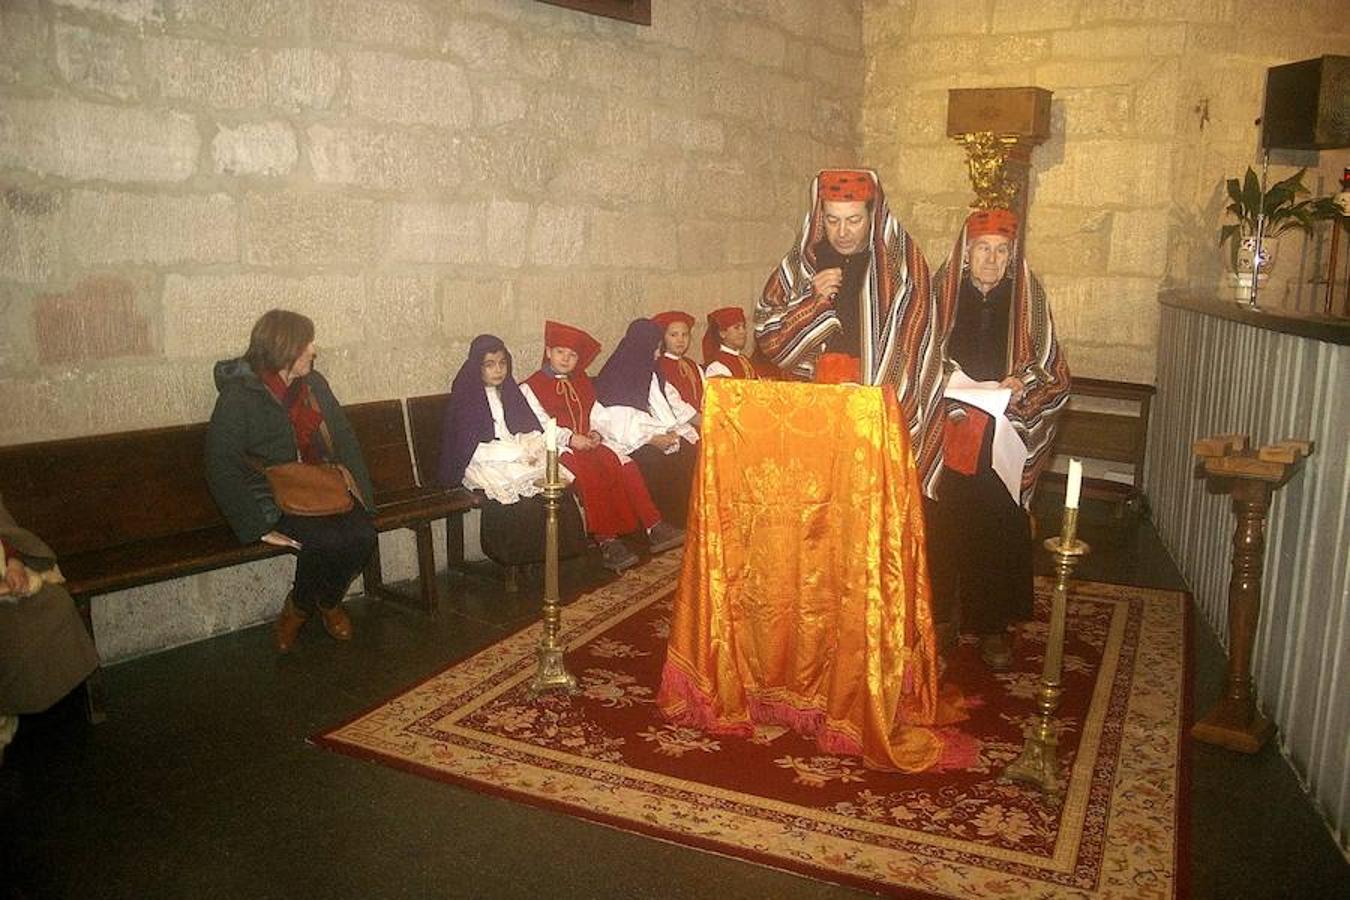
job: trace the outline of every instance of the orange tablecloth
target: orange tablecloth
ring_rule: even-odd
[[[930,727],[961,718],[953,706],[939,699],[920,492],[903,420],[892,388],[712,379],[705,394],[700,465],[691,504],[685,554],[658,703],[667,718],[712,732],[750,735],[756,723],[787,725],[814,736],[826,752],[860,755],[870,767],[911,772],[928,768],[944,756],[944,739]]]

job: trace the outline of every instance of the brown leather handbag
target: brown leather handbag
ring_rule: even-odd
[[[350,471],[343,464],[334,462],[308,463],[297,461],[259,467],[267,480],[275,502],[282,512],[290,515],[316,517],[342,514],[354,508],[354,498],[361,498],[361,492]],[[326,422],[321,420],[319,429],[330,459],[336,456],[333,441]],[[313,409],[320,410],[312,394],[306,398]]]
[[[334,463],[317,463],[292,462],[265,467],[263,471],[278,507],[285,513],[298,516],[325,516],[343,514],[354,507],[352,476],[344,466]]]

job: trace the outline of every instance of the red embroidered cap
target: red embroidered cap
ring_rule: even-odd
[[[826,201],[868,201],[875,197],[875,187],[872,174],[864,170],[822,170],[818,176],[818,190],[820,199]]]
[[[969,242],[983,236],[993,234],[1005,237],[1011,240],[1016,238],[1019,224],[1017,216],[1008,209],[995,208],[975,211],[968,218],[966,224],[966,235]]]

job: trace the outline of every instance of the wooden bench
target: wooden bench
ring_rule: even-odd
[[[408,398],[406,402],[411,444],[420,483],[424,485],[437,485],[441,446],[441,430],[450,393],[439,394]],[[446,552],[448,564],[452,569],[462,567],[465,558],[463,524],[461,518],[452,523],[447,519],[446,538]]]
[[[92,635],[90,601],[94,596],[279,555],[284,550],[259,542],[240,545],[209,493],[203,472],[207,423],[186,425],[0,447],[0,492],[17,523],[41,536],[52,548]],[[381,531],[410,527],[418,536],[421,607],[434,610],[436,598],[430,523],[441,517],[455,522],[477,502],[469,492],[419,488],[415,483],[400,403],[396,400],[346,407],[368,461],[375,487],[375,527]],[[102,673],[96,671],[87,684],[90,718],[95,722],[105,719]],[[406,600],[383,585],[377,553],[366,570],[369,591]]]
[[[1074,376],[1071,383],[1069,404],[1061,417],[1054,450],[1056,454],[1100,461],[1129,464],[1133,471],[1131,484],[1103,478],[1085,477],[1083,484],[1083,497],[1115,501],[1117,515],[1121,515],[1126,507],[1139,509],[1147,505],[1141,487],[1144,470],[1150,408],[1155,389],[1153,385]],[[1047,473],[1044,480],[1051,489],[1063,490],[1064,476],[1058,473]],[[1093,409],[1092,406],[1106,406],[1110,409]],[[1103,405],[1092,401],[1106,401]]]
[[[418,561],[420,606],[426,613],[434,612],[438,605],[434,548],[431,525],[440,518],[446,521],[447,535],[458,534],[458,557],[448,560],[452,566],[463,559],[462,515],[479,504],[471,492],[461,488],[447,490],[432,484],[418,485],[402,405],[397,399],[343,406],[361,446],[375,489],[376,526],[379,531],[408,528],[415,534]],[[410,598],[384,585],[378,544],[364,572],[365,589],[368,593],[405,603]]]

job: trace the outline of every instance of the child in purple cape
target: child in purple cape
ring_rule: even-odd
[[[662,349],[664,328],[650,318],[632,321],[625,335],[594,380],[597,401],[604,406],[605,414],[592,420],[610,446],[633,459],[641,471],[650,494],[664,520],[682,528],[686,525],[689,499],[697,456],[698,432],[694,424],[700,413],[683,399],[676,387],[665,380],[656,363]]]
[[[544,439],[537,420],[514,379],[512,357],[500,338],[481,334],[471,342],[468,357],[453,380],[443,422],[438,477],[445,486],[463,485],[482,494],[480,535],[483,551],[490,560],[509,566],[537,563],[544,559],[545,509],[539,483],[544,475],[545,456]],[[585,551],[586,539],[577,505],[569,493],[559,508],[559,556],[575,556]],[[561,468],[565,481],[571,474]]]

